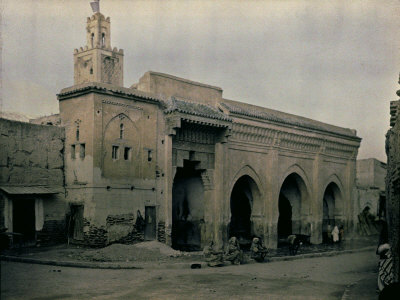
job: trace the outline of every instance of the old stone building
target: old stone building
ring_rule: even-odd
[[[394,278],[395,282],[398,282],[400,278],[400,123],[399,118],[400,104],[400,100],[390,102],[390,124],[391,128],[387,131],[386,140],[387,168],[386,186],[387,204],[387,218],[389,230],[389,241],[392,247],[394,262]],[[400,97],[400,90],[398,90],[396,95]],[[399,77],[399,85],[400,83],[400,75]]]
[[[68,211],[64,190],[64,129],[59,127],[36,125],[22,122],[0,119],[0,230],[8,232],[9,239],[7,243],[14,241],[26,245],[58,243],[66,241],[66,215]]]
[[[234,234],[245,245],[253,235],[260,236],[269,247],[277,247],[279,239],[293,233],[310,234],[312,243],[320,243],[328,225],[343,224],[347,230],[352,230],[355,213],[353,203],[357,153],[361,140],[353,130],[330,125],[313,120],[224,98],[221,88],[153,71],[146,72],[131,88],[123,88],[123,51],[112,47],[110,20],[97,11],[86,22],[86,46],[74,51],[74,85],[64,89],[58,94],[61,124],[65,129],[65,172],[66,194],[74,223],[69,236],[76,242],[91,245],[105,245],[109,243],[157,239],[179,249],[198,249],[212,239],[221,244]]]
[[[386,207],[385,180],[387,169],[386,164],[374,158],[365,159],[357,160],[357,172],[356,179],[357,193],[354,206],[358,209],[358,213],[362,212],[365,208],[369,208],[371,213],[379,219],[384,219],[386,215]]]

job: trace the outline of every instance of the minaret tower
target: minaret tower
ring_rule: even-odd
[[[75,85],[87,82],[97,82],[110,84],[123,87],[123,49],[111,48],[110,29],[110,17],[105,18],[103,14],[100,13],[99,0],[94,0],[91,4],[94,14],[89,18],[88,16],[86,30],[87,42],[86,46],[74,50],[74,83]]]

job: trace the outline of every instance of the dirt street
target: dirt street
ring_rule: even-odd
[[[304,259],[289,261],[214,268],[192,269],[171,269],[107,270],[74,268],[7,262],[1,262],[1,299],[320,299],[326,300],[333,299],[359,299],[362,292],[362,299],[377,299],[376,288],[376,272],[377,258],[374,251],[364,252],[327,257]]]

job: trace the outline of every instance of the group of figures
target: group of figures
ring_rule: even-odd
[[[227,250],[225,251],[215,249],[215,245],[212,240],[209,245],[205,247],[203,253],[208,266],[215,267],[224,265],[224,261],[228,261],[235,265],[240,265],[244,260],[243,252],[240,248],[239,240],[235,237],[231,237],[229,240]],[[259,238],[255,237],[252,242],[250,249],[251,253],[251,258],[259,262],[264,262],[265,258],[268,253],[268,249],[263,246]]]

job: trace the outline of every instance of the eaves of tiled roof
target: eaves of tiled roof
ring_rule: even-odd
[[[274,110],[239,102],[224,99],[221,103],[221,106],[228,110],[231,116],[235,115],[253,118],[261,120],[269,121],[280,124],[319,131],[336,134],[354,139],[361,140],[356,134],[355,130],[336,126],[299,116]]]
[[[134,89],[121,87],[116,86],[108,84],[95,82],[89,82],[81,84],[62,89],[58,95],[57,93],[58,100],[64,100],[69,98],[74,97],[80,94],[84,94],[94,92],[117,96],[128,98],[139,98],[146,101],[156,103],[165,106],[165,100],[150,93],[145,92]]]
[[[167,107],[164,111],[165,114],[169,114],[175,112],[207,118],[219,120],[227,122],[231,122],[233,118],[231,118],[216,108],[205,104],[179,100],[173,98],[167,102]]]

